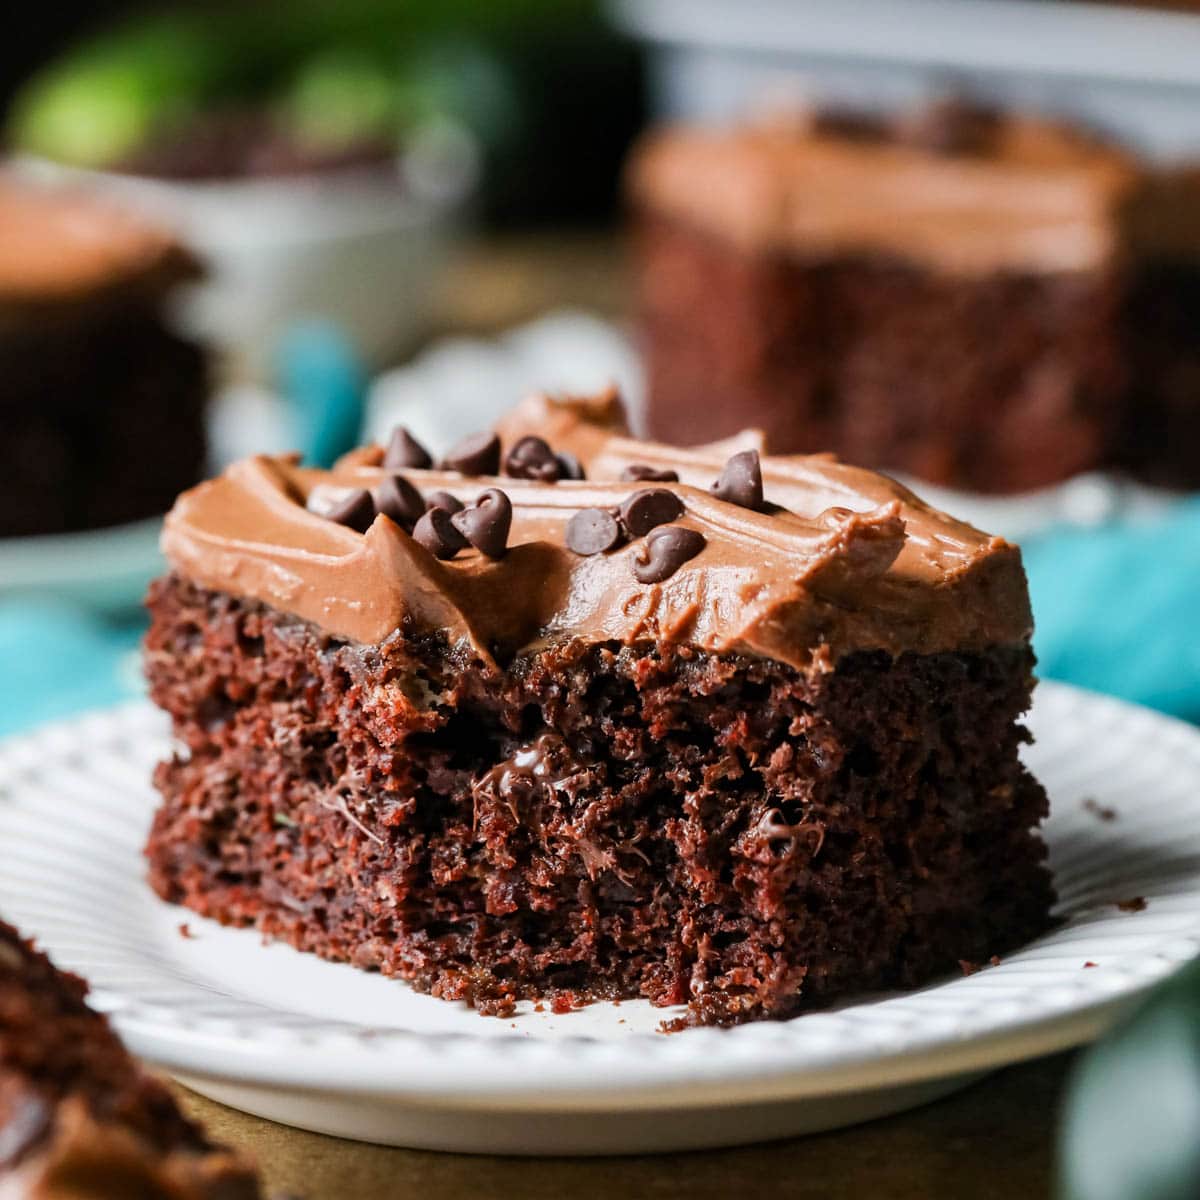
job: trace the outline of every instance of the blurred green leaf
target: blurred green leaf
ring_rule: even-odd
[[[398,77],[398,108],[406,125],[412,126],[443,117],[453,118],[471,130],[479,139],[486,153],[495,154],[514,141],[521,132],[523,117],[518,91],[509,63],[492,49],[469,41],[448,39],[419,46],[403,62]]]
[[[9,140],[16,148],[83,165],[98,166],[117,161],[137,146],[155,129],[179,120],[200,104],[218,70],[217,57],[208,37],[189,20],[171,19],[141,25],[124,35],[98,39],[34,77],[16,99],[9,122]]]
[[[481,144],[485,178],[485,210],[491,218],[539,219],[604,210],[611,202],[619,161],[641,116],[641,80],[635,52],[603,23],[598,0],[290,0],[285,6],[228,1],[223,5],[179,8],[166,14],[129,20],[71,51],[27,82],[12,110],[7,132],[10,147],[78,165],[153,170],[164,149],[188,146],[188,134],[210,118],[259,116],[302,149],[321,155],[365,142],[400,141],[414,128],[447,121],[469,130]]]
[[[396,135],[399,116],[396,72],[388,70],[370,56],[349,50],[336,50],[317,56],[303,66],[277,110],[284,123],[301,144],[317,148],[336,147],[363,140],[390,137]]]

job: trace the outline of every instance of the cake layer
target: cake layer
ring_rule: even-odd
[[[1042,929],[1051,895],[1036,827],[1046,797],[1017,761],[1033,661],[1026,645],[932,654],[852,652],[832,670],[802,670],[755,655],[710,653],[689,645],[574,638],[520,653],[503,667],[442,634],[396,631],[379,645],[358,644],[254,600],[202,587],[175,573],[153,587],[146,663],[153,699],[171,714],[183,750],[155,778],[164,798],[148,846],[152,885],[165,898],[322,955],[409,979],[420,988],[502,1014],[522,997],[570,1007],[590,999],[645,996],[657,1005],[688,1004],[688,1021],[724,1023],[791,1013],[845,991],[918,983],[963,961],[984,962]]]
[[[0,921],[0,1196],[8,1200],[132,1200],[143,1197],[176,1200],[254,1200],[259,1194],[252,1169],[236,1155],[212,1144],[200,1128],[183,1116],[167,1089],[137,1066],[104,1019],[85,1004],[86,986],[79,978],[58,971],[11,927]]]
[[[207,457],[203,410],[210,384],[203,349],[174,329],[167,309],[172,288],[200,275],[199,264],[175,239],[145,220],[88,193],[36,185],[0,171],[0,416],[5,436],[0,444],[0,537],[56,534],[121,524],[162,515],[179,492],[199,479]]]
[[[770,448],[802,453],[832,448],[850,460],[940,484],[993,493],[1036,489],[1112,463],[1124,448],[1125,412],[1144,425],[1153,408],[1128,404],[1132,368],[1119,332],[1126,285],[1113,271],[1068,274],[1007,272],[965,278],[930,272],[895,259],[838,258],[817,264],[744,252],[725,238],[661,216],[645,216],[638,228],[640,319],[646,350],[647,389],[646,426],[650,436],[667,437],[686,429],[688,440],[707,441],[750,424],[761,428]]]
[[[0,449],[0,537],[45,534],[101,527],[157,516],[169,508],[180,488],[194,482],[203,473],[206,450],[204,411],[209,382],[206,358],[198,346],[168,329],[157,306],[126,296],[57,311],[4,326],[0,316],[0,416],[6,433]]]

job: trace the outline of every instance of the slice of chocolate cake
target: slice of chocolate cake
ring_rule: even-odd
[[[183,1116],[166,1088],[137,1065],[103,1018],[85,1004],[86,986],[78,977],[59,971],[10,926],[0,922],[0,1197],[9,1200],[254,1200],[260,1195],[252,1169],[238,1156],[211,1143],[200,1128]]]
[[[181,496],[164,529],[170,573],[151,588],[146,663],[153,699],[170,714],[181,748],[155,775],[163,799],[147,847],[152,885],[165,898],[322,955],[411,980],[420,989],[504,1014],[522,997],[570,1007],[595,998],[647,997],[656,1005],[687,1004],[689,1022],[725,1023],[785,1015],[853,990],[912,984],[1013,947],[1043,929],[1052,894],[1036,829],[1047,799],[1017,759],[1032,684],[1029,605],[1018,549],[935,512],[892,480],[821,457],[759,458],[752,435],[722,447],[685,452],[623,438],[600,422],[612,415],[601,400],[591,407],[524,406],[504,424],[504,436],[468,439],[436,467],[404,431],[324,472],[263,456]]]
[[[1200,174],[1156,167],[1078,130],[949,102],[884,121],[827,114],[767,128],[661,130],[648,136],[632,157],[627,180],[635,217],[641,324],[648,374],[647,430],[655,436],[708,440],[750,425],[763,428],[775,451],[834,451],[851,461],[977,491],[1014,492],[1052,484],[1083,470],[1116,467],[1174,486],[1200,486],[1200,355],[1188,321],[1200,291]]]
[[[165,513],[178,491],[202,477],[205,457],[203,410],[207,389],[207,362],[200,348],[171,329],[165,305],[175,286],[199,273],[197,265],[173,240],[134,216],[86,195],[31,185],[0,174],[0,413],[5,433],[0,442],[0,537],[56,533],[120,524]]]

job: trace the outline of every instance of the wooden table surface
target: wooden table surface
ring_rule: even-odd
[[[1052,1196],[1052,1151],[1056,1117],[1068,1056],[1058,1056],[1006,1069],[946,1099],[909,1112],[863,1125],[792,1140],[726,1150],[673,1155],[583,1159],[470,1156],[379,1147],[293,1130],[236,1112],[178,1088],[184,1106],[221,1139],[248,1150],[258,1159],[269,1190],[312,1200],[475,1200],[638,1200],[642,1197],[720,1200],[732,1197],[776,1196],[796,1200],[1037,1200]]]
[[[260,1163],[269,1189],[313,1200],[371,1200],[401,1196],[421,1200],[464,1200],[481,1197],[521,1200],[631,1200],[642,1197],[686,1197],[690,1200],[766,1195],[831,1200],[1035,1200],[1050,1196],[1053,1135],[1067,1058],[1062,1056],[1006,1069],[951,1097],[911,1112],[865,1125],[795,1140],[716,1152],[603,1159],[526,1159],[452,1155],[377,1147],[293,1130],[235,1112],[180,1089],[185,1108],[205,1122],[217,1137],[251,1151]],[[433,334],[489,335],[561,306],[577,306],[618,319],[627,313],[630,293],[626,254],[613,234],[558,233],[489,238],[466,246],[438,289]]]

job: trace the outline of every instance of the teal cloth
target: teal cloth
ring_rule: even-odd
[[[1035,640],[1040,675],[1115,694],[1200,723],[1200,499],[1181,502],[1155,521],[1117,522],[1097,528],[1058,529],[1026,540],[1023,546],[1037,625]],[[15,731],[45,720],[137,695],[140,688],[134,657],[142,623],[134,618],[113,624],[67,604],[11,599],[0,604],[0,733]]]
[[[1112,694],[1200,723],[1200,496],[1175,504],[1164,517],[1115,522],[1095,529],[1060,529],[1025,540],[1023,546],[1036,624],[1035,643],[1041,675]]]
[[[367,388],[367,372],[348,337],[334,324],[316,319],[294,324],[282,337],[275,356],[276,387],[288,403],[293,430],[293,444],[302,448],[306,463],[325,468],[359,443]]]
[[[137,647],[145,623],[140,617],[110,622],[74,605],[42,597],[0,600],[0,734],[12,733],[36,724],[92,708],[106,706],[138,695],[142,689],[137,662]]]

